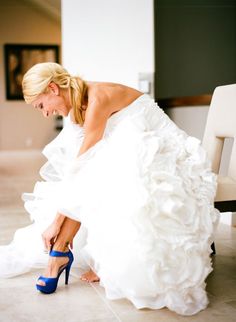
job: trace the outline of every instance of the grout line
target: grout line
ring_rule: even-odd
[[[107,307],[112,313],[114,315],[118,322],[122,322],[122,321],[115,311],[112,308],[109,304],[108,301],[107,302],[104,298],[96,288],[97,287],[93,286],[93,283],[89,283],[93,289],[94,289],[97,294],[102,300]]]

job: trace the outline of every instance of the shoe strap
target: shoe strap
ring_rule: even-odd
[[[65,252],[63,252],[51,250],[49,254],[50,256],[55,257],[68,257],[70,252],[71,251]]]

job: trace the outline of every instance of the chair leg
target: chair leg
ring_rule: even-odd
[[[214,241],[211,245],[212,252],[211,255],[215,255],[216,253],[215,244]]]

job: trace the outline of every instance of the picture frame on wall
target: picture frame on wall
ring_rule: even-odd
[[[5,68],[6,92],[6,100],[23,100],[22,85],[21,85],[23,77],[27,70],[37,63],[46,62],[59,62],[59,45],[49,45],[41,44],[43,45],[29,44],[4,44]]]

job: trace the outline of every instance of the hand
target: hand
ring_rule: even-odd
[[[59,226],[54,223],[53,223],[43,232],[42,237],[45,249],[48,251],[50,251],[60,231],[60,226]]]

